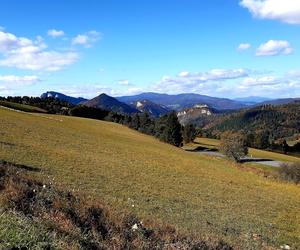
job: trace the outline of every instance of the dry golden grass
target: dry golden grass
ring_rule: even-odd
[[[190,153],[160,142],[153,138],[139,133],[117,124],[80,118],[47,115],[35,116],[8,111],[0,108],[0,159],[42,168],[44,172],[36,174],[55,178],[55,182],[64,184],[71,188],[78,189],[87,196],[103,199],[106,203],[119,208],[127,208],[143,218],[152,218],[174,225],[183,230],[221,237],[242,248],[259,248],[265,243],[278,247],[282,244],[288,244],[295,247],[300,245],[300,187],[295,185],[267,179],[250,172],[233,167],[233,163],[224,159]]]

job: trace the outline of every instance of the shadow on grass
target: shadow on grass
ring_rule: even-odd
[[[214,148],[210,148],[201,146],[199,146],[193,149],[185,149],[185,151],[194,152],[203,152],[201,151],[206,152],[218,152],[218,150]]]
[[[41,169],[36,167],[13,163],[2,160],[0,160],[0,166],[2,166],[6,168],[11,168],[29,171],[34,172],[40,172],[41,170]]]
[[[15,146],[15,144],[2,141],[0,141],[0,145],[9,146]]]
[[[275,161],[271,159],[259,158],[244,158],[246,159],[242,159],[241,158],[240,163],[255,162],[270,162]]]

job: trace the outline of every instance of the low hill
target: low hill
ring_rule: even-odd
[[[148,100],[140,100],[138,101],[137,101],[130,103],[131,106],[143,113],[147,113],[151,116],[155,117],[159,117],[168,113],[172,111],[165,106],[154,103]]]
[[[42,94],[41,97],[42,98],[48,98],[50,97],[58,99],[69,103],[74,105],[78,105],[80,103],[84,101],[87,101],[87,99],[80,97],[78,97],[78,98],[65,95],[61,93],[52,91],[48,91],[48,92]]]
[[[131,114],[134,113],[139,113],[139,111],[131,106],[121,102],[114,98],[103,93],[103,94],[100,95],[90,100],[82,102],[81,104],[89,107],[100,108],[106,110],[115,112]]]
[[[36,107],[29,105],[17,103],[5,101],[0,100],[0,106],[2,106],[13,109],[26,112],[41,113],[47,113],[47,111],[38,107]]]
[[[141,100],[146,99],[158,104],[166,106],[170,109],[177,110],[181,110],[187,108],[193,107],[195,105],[200,103],[205,104],[213,108],[221,110],[239,109],[247,106],[239,102],[224,98],[219,98],[196,94],[185,94],[171,95],[156,93],[148,92],[150,93],[144,93],[137,95],[133,96],[129,96],[117,97],[119,101],[127,103],[135,102]]]
[[[260,106],[263,105],[277,105],[290,104],[300,102],[300,98],[284,98],[280,99],[269,100],[256,104]]]
[[[207,130],[212,134],[217,135],[225,131],[231,130],[236,131],[243,131],[246,133],[251,133],[256,134],[259,132],[266,132],[271,140],[275,140],[286,137],[289,137],[300,132],[300,103],[291,103],[293,104],[280,105],[276,106],[272,105],[265,105],[242,110],[234,112],[228,114],[224,114],[214,117],[205,128]]]
[[[0,124],[1,128],[0,139],[0,159],[38,168],[42,171],[32,173],[33,176],[46,178],[50,181],[77,191],[88,197],[102,200],[111,206],[127,210],[145,219],[149,218],[173,225],[185,232],[200,233],[212,238],[224,239],[238,249],[263,249],[271,246],[278,248],[283,244],[288,244],[294,249],[300,245],[299,232],[300,189],[296,185],[272,180],[248,171],[242,167],[226,160],[184,151],[178,148],[160,142],[152,137],[141,134],[118,124],[74,117],[47,115],[33,115],[6,110],[0,107]]]

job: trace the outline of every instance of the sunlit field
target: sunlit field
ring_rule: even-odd
[[[171,224],[184,231],[204,234],[212,237],[221,238],[243,249],[252,247],[269,246],[280,247],[281,244],[288,244],[295,248],[300,245],[300,187],[274,179],[265,178],[250,171],[244,171],[229,160],[192,153],[160,142],[152,137],[141,134],[126,127],[113,123],[73,117],[19,113],[0,108],[0,159],[39,168],[43,171],[33,174],[38,178],[53,179],[57,185],[77,190],[89,197],[102,200],[112,207],[129,210],[141,217],[155,219],[160,222]],[[256,156],[292,161],[292,157],[251,149],[250,153]],[[201,144],[212,144],[210,140],[200,140]]]

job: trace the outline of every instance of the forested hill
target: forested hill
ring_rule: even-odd
[[[265,105],[248,109],[241,110],[233,113],[220,115],[211,120],[210,122],[204,129],[213,136],[218,137],[222,132],[230,130],[237,131],[241,131],[247,134],[251,133],[258,134],[267,134],[270,140],[274,140],[286,137],[292,136],[300,132],[300,102],[295,102],[295,103],[277,106],[269,105]]]

